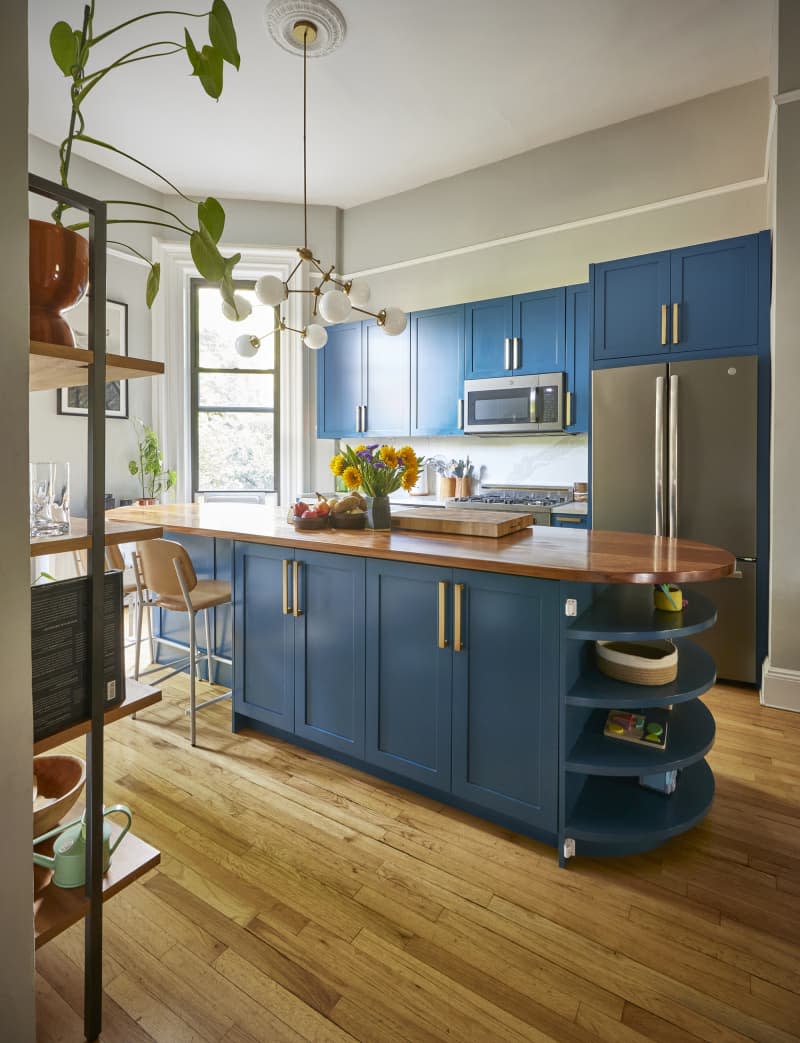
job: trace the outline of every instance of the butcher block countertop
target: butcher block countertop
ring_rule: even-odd
[[[498,539],[403,531],[382,532],[342,530],[297,531],[285,519],[285,509],[250,504],[216,503],[122,507],[108,513],[110,519],[162,526],[163,530],[334,553],[560,580],[605,583],[681,583],[707,581],[733,573],[736,559],[726,550],[687,540],[662,538],[648,535],[535,526]]]

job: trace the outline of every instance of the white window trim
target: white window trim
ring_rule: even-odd
[[[165,459],[178,470],[175,498],[180,502],[191,502],[191,433],[190,282],[200,276],[192,260],[188,245],[154,239],[152,258],[161,264],[161,289],[152,310],[152,358],[165,363],[165,375],[153,381],[152,423],[159,436]],[[311,399],[311,367],[308,357],[310,353],[294,334],[285,334],[280,345],[280,431],[279,504],[290,503],[311,479],[313,439],[312,409],[306,407]],[[236,278],[254,279],[263,274],[273,274],[286,281],[298,258],[294,250],[239,247],[225,243],[226,254],[240,252],[243,257],[236,269]],[[304,294],[291,293],[284,307],[288,325],[301,329],[305,323]],[[271,322],[270,310],[264,307],[265,322]],[[306,277],[302,270],[294,278]]]

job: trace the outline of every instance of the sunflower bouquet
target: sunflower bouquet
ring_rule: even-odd
[[[400,488],[410,490],[417,482],[420,466],[425,457],[418,457],[411,447],[405,446],[398,449],[388,445],[375,445],[344,446],[341,452],[330,459],[330,468],[335,476],[341,477],[349,490],[362,489],[367,496],[375,497],[386,496]]]

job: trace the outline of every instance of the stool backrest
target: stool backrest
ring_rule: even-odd
[[[137,545],[137,551],[142,564],[144,586],[153,593],[162,596],[170,597],[181,596],[182,592],[174,563],[177,559],[182,571],[189,591],[197,586],[197,577],[190,556],[183,546],[174,541],[163,539],[140,541]]]
[[[125,564],[122,552],[118,545],[111,544],[106,546],[105,552],[106,568],[118,570],[125,572]]]

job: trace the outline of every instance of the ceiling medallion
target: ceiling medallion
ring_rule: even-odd
[[[341,11],[328,0],[273,0],[267,6],[264,16],[266,26],[273,40],[285,50],[297,55],[303,55],[303,38],[294,31],[297,22],[311,22],[316,30],[316,37],[307,41],[307,57],[320,57],[333,52],[342,44],[346,31],[346,23]]]

